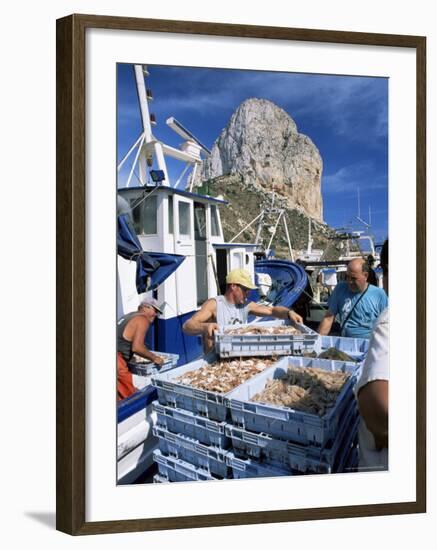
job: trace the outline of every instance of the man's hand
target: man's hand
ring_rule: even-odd
[[[206,338],[210,339],[214,339],[214,332],[219,329],[219,325],[216,323],[205,323],[204,326],[204,334]]]
[[[292,310],[291,309],[288,313],[288,316],[290,320],[296,322],[294,323],[303,324],[303,318],[298,314]]]
[[[155,354],[154,357],[153,362],[159,366],[161,366],[163,365],[165,361],[163,357]]]
[[[325,314],[319,325],[317,332],[321,335],[329,335],[331,329],[335,319],[335,314],[334,314],[328,310]]]

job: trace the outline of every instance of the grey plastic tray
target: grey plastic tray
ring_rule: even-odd
[[[273,366],[267,369],[252,379],[245,382],[227,395],[226,402],[230,410],[233,424],[252,432],[268,434],[279,439],[291,441],[306,445],[328,445],[334,441],[343,414],[347,409],[350,401],[354,399],[353,388],[359,368],[356,363],[294,357],[286,357]],[[272,379],[281,378],[285,375],[289,366],[302,367],[315,367],[333,371],[338,370],[352,374],[344,385],[333,407],[322,417],[317,415],[279,406],[254,402],[249,401],[253,396],[263,390],[268,380]]]
[[[258,322],[241,326],[247,328],[251,327],[256,328],[267,328],[285,326],[293,326],[301,331],[303,334],[298,335],[276,334],[250,334],[238,335],[226,334],[226,330],[231,329],[239,328],[239,325],[226,325],[216,332],[215,337],[215,349],[217,354],[222,357],[266,356],[277,355],[301,355],[306,352],[310,352],[314,350],[314,346],[319,338],[318,334],[304,325],[299,324],[282,320],[276,320],[272,321]]]

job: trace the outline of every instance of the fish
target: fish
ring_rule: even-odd
[[[267,381],[265,389],[251,397],[250,401],[281,406],[321,416],[325,415],[328,409],[334,405],[341,390],[350,375],[339,371],[332,372],[312,367],[289,367],[286,374],[281,378]]]
[[[356,358],[353,358],[344,352],[333,347],[329,348],[318,355],[318,358],[322,359],[339,360],[343,361],[356,362]]]
[[[249,326],[232,328],[226,329],[223,333],[230,335],[301,335],[302,333],[300,330],[292,326],[261,327],[250,325]]]
[[[213,363],[202,367],[196,370],[189,371],[174,379],[174,381],[184,385],[192,386],[196,388],[219,393],[226,393],[233,389],[255,375],[269,367],[273,364],[276,359],[275,358],[256,358],[224,360]]]

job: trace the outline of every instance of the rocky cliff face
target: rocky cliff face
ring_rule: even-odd
[[[289,208],[293,208],[321,222],[323,221],[323,211],[321,191],[322,160],[318,150],[309,137],[298,133],[296,124],[286,112],[268,100],[252,98],[243,102],[233,114],[228,124],[214,144],[210,158],[203,163],[199,179],[205,181],[221,176],[237,174],[241,176],[243,182],[261,191],[274,191],[284,197]]]

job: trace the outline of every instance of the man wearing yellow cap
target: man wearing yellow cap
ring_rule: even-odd
[[[214,348],[214,332],[221,326],[240,323],[247,323],[249,314],[260,316],[271,316],[281,319],[289,319],[298,323],[303,323],[302,317],[293,311],[283,306],[269,306],[259,305],[253,302],[246,302],[249,290],[257,288],[253,283],[249,272],[245,269],[234,269],[227,274],[226,281],[226,293],[207,300],[197,312],[183,326],[183,331],[188,335],[203,335],[204,349],[206,354]]]

